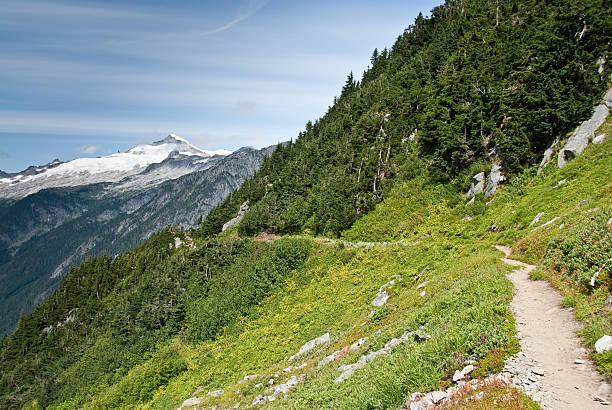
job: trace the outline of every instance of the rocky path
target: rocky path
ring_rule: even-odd
[[[495,247],[505,253],[506,257],[501,261],[520,268],[507,276],[515,286],[515,293],[511,305],[511,309],[516,319],[516,325],[522,350],[516,361],[505,369],[513,373],[513,380],[545,409],[602,409],[604,404],[609,404],[610,386],[602,378],[588,358],[588,352],[580,346],[576,331],[579,327],[570,309],[560,309],[562,296],[545,281],[531,281],[528,274],[536,267],[507,258],[511,253],[511,249],[503,246]]]

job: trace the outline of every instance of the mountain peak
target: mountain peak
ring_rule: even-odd
[[[173,133],[170,133],[163,141],[167,142],[171,142],[176,141],[186,143],[192,145],[187,140]]]

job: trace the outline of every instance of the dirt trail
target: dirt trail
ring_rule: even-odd
[[[516,325],[522,350],[527,357],[535,362],[534,369],[544,374],[538,378],[541,389],[527,392],[546,409],[602,409],[604,403],[593,400],[596,395],[607,401],[609,397],[600,387],[607,388],[606,384],[602,385],[603,379],[587,356],[586,350],[580,346],[576,332],[580,327],[576,321],[571,310],[560,308],[562,296],[545,281],[531,281],[528,273],[534,270],[535,266],[505,258],[501,261],[520,268],[507,276],[516,287],[511,309],[516,319]],[[503,246],[495,246],[507,256],[511,255],[511,249]]]

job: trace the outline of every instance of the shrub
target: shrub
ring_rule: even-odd
[[[589,213],[582,219],[558,234],[548,244],[543,260],[544,266],[564,274],[573,282],[582,285],[586,290],[590,285],[590,281],[593,276],[598,273],[595,285],[610,284],[609,274],[612,269],[612,231],[607,224],[612,209],[608,208]]]

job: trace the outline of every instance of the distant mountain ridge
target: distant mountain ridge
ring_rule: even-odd
[[[131,186],[136,189],[142,188],[140,179],[135,176],[141,176],[144,184],[151,185],[152,180],[160,183],[169,179],[174,179],[191,172],[208,168],[210,160],[217,159],[230,155],[232,151],[224,150],[209,151],[197,148],[186,140],[174,134],[170,134],[165,139],[149,144],[140,144],[123,153],[118,153],[96,158],[79,158],[66,162],[56,160],[41,166],[31,166],[22,172],[11,174],[3,172],[0,179],[0,199],[11,200],[16,200],[44,189],[71,186],[77,186],[105,182],[118,182],[131,176]],[[149,172],[154,172],[159,176],[153,179],[149,178]],[[167,165],[167,168],[160,170],[159,164]]]
[[[138,145],[126,152],[98,158],[82,158],[67,162],[54,161],[44,166],[32,167],[15,174],[3,173],[0,184],[0,333],[10,332],[17,321],[21,312],[29,312],[54,289],[71,265],[79,263],[86,255],[115,254],[122,253],[165,226],[177,224],[186,228],[195,227],[200,216],[204,216],[258,169],[264,157],[273,151],[274,146],[261,149],[246,147],[233,152],[225,150],[211,151],[200,149],[171,133],[166,139],[149,144]]]

